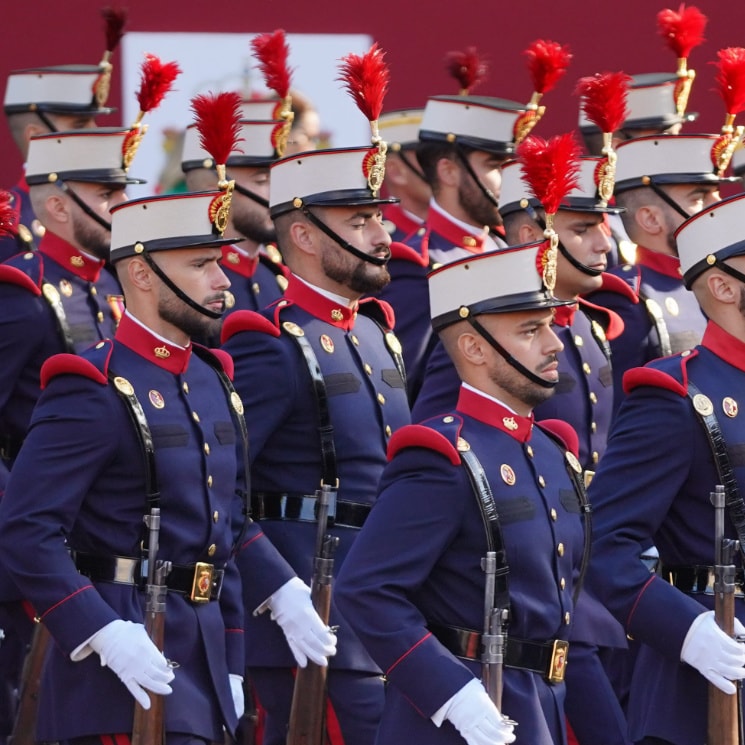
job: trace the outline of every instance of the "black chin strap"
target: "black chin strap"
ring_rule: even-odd
[[[733,267],[717,259],[713,266],[723,271],[744,284],[745,284],[745,275],[737,270]]]
[[[176,285],[170,279],[154,261],[148,252],[144,251],[143,253],[139,254],[153,271],[170,290],[181,300],[193,309],[213,319],[219,319],[223,316],[223,312],[216,312],[204,307],[193,300],[187,295]]]
[[[505,360],[509,364],[515,369],[531,381],[544,388],[551,389],[555,387],[558,381],[548,381],[540,377],[529,370],[508,352],[478,321],[475,317],[469,315],[468,320],[471,325]]]
[[[405,151],[402,149],[398,151],[398,155],[402,162],[419,178],[426,183],[428,183],[426,178],[423,172],[406,156]]]
[[[236,182],[233,187],[235,191],[244,196],[252,200],[259,205],[268,209],[269,207],[269,201],[266,199],[240,185]]]
[[[65,193],[69,195],[76,204],[84,213],[109,232],[111,232],[111,223],[106,221],[99,215],[94,212],[77,194],[69,185],[64,182],[60,181],[56,182]]]
[[[587,266],[576,259],[566,248],[560,239],[557,244],[558,250],[567,261],[575,268],[579,271],[588,276],[595,277],[601,275],[603,270]],[[538,214],[532,206],[528,205],[524,209],[542,230],[546,231],[546,222]]]
[[[39,118],[49,129],[53,133],[58,132],[58,130],[51,120],[46,114],[46,113],[38,109],[35,112]]]
[[[381,258],[369,255],[358,249],[345,240],[331,229],[305,206],[302,209],[303,214],[319,229],[344,249],[363,261],[370,263],[377,266],[383,266],[387,263],[388,258]]]
[[[647,185],[653,190],[656,195],[672,208],[686,220],[692,216],[686,211],[656,184],[651,180]]]
[[[487,189],[478,177],[465,154],[457,144],[455,149],[459,159],[467,172],[473,180],[479,189],[493,206],[498,209],[499,205],[498,200],[491,190]]]

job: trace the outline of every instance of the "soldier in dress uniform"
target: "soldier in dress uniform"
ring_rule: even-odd
[[[277,157],[281,146],[277,137],[283,125],[280,121],[253,121],[241,120],[239,150],[230,154],[227,161],[227,177],[235,182],[229,221],[224,235],[240,241],[223,248],[223,267],[232,283],[226,313],[236,310],[260,310],[279,298],[287,284],[284,267],[276,244],[276,232],[269,213],[269,191],[270,165]],[[186,130],[182,160],[187,187],[191,192],[215,188],[218,178],[211,157],[200,147],[197,127],[191,124]]]
[[[624,332],[610,341],[613,359],[615,410],[624,397],[622,379],[626,371],[659,357],[677,353],[696,345],[704,332],[706,321],[695,298],[684,287],[674,235],[675,230],[684,220],[720,199],[719,188],[725,177],[712,169],[712,151],[719,138],[715,135],[679,135],[675,137],[642,137],[619,145],[615,202],[626,210],[621,216],[627,233],[638,246],[634,264],[624,263],[610,272],[625,281],[636,296],[631,300],[617,293],[597,293],[590,300],[616,312],[624,321]]]
[[[551,328],[553,308],[563,305],[550,291],[556,266],[546,241],[465,258],[433,271],[429,277],[432,321],[457,366],[463,382],[456,407],[448,413],[399,430],[389,443],[389,463],[383,474],[377,503],[340,573],[336,590],[341,609],[388,679],[386,706],[378,735],[379,743],[492,745],[514,741],[539,745],[565,743],[563,673],[573,606],[573,582],[583,557],[581,468],[566,443],[576,438],[569,425],[557,422],[536,425],[531,409],[550,396],[558,380],[557,355],[563,346]],[[485,611],[508,608],[501,703],[488,696],[479,679]],[[487,551],[497,552],[494,602],[484,600],[491,581],[479,564]]]
[[[242,407],[229,379],[233,369],[226,355],[191,345],[192,334],[208,335],[220,317],[229,283],[219,266],[220,248],[231,241],[221,235],[222,217],[230,205],[225,193],[214,192],[132,200],[112,210],[112,259],[125,292],[127,309],[113,339],[102,340],[80,355],[58,354],[44,364],[41,395],[0,507],[0,559],[55,640],[44,666],[36,736],[38,740],[80,745],[117,741],[131,733],[135,700],[147,710],[154,694],[165,696],[165,742],[170,745],[221,742],[226,728],[231,733],[242,710],[243,620],[240,580],[234,563],[232,505],[236,493],[237,453],[246,449]],[[165,562],[165,640],[162,654],[148,636],[144,622],[148,562]],[[157,556],[147,554],[154,522],[142,520],[153,507],[160,510]]]
[[[393,241],[406,243],[416,235],[423,235],[425,221],[432,192],[417,159],[416,150],[418,143],[418,135],[423,113],[422,109],[388,111],[380,117],[379,126],[382,135],[388,144],[388,148],[384,186],[387,194],[398,199],[398,204],[389,204],[384,211],[384,223]]]
[[[708,206],[682,224],[675,235],[684,280],[709,320],[700,345],[629,371],[624,379],[627,394],[614,424],[606,453],[589,491],[593,504],[593,558],[587,579],[629,634],[642,643],[636,662],[628,716],[632,741],[649,745],[692,745],[706,740],[707,682],[732,695],[736,692],[734,681],[745,678],[745,648],[719,629],[713,617],[714,596],[709,592],[715,555],[714,518],[710,494],[724,481],[728,501],[734,500],[725,520],[725,537],[742,537],[741,497],[744,474],[738,454],[744,441],[739,406],[743,382],[745,263],[742,222],[745,199],[742,195]],[[735,633],[743,633],[742,567],[738,551],[734,584]],[[662,568],[652,576],[638,560],[641,549],[652,542],[658,547]]]
[[[433,193],[423,236],[414,235],[407,246],[395,244],[390,269],[393,282],[378,296],[391,304],[396,314],[406,362],[409,396],[413,405],[422,382],[427,359],[435,343],[427,313],[428,295],[426,277],[429,267],[501,247],[504,243],[493,230],[501,224],[498,208],[501,165],[515,150],[515,126],[526,110],[523,104],[496,98],[467,96],[438,96],[427,100],[419,132],[417,158]]]
[[[393,334],[393,315],[387,303],[361,297],[378,291],[390,280],[387,268],[390,239],[382,224],[381,206],[391,201],[380,196],[382,156],[380,146],[310,151],[281,159],[271,166],[270,207],[277,229],[279,245],[291,273],[284,298],[258,314],[247,311],[232,313],[223,325],[224,348],[235,360],[236,386],[250,414],[252,514],[301,579],[309,580],[317,528],[314,512],[315,494],[321,481],[337,491],[330,532],[340,539],[334,566],[341,566],[371,508],[385,461],[386,446],[394,430],[410,422],[400,344]],[[244,579],[246,622],[248,671],[266,715],[264,745],[277,745],[286,741],[295,660],[292,627],[284,629],[291,646],[286,645],[280,627],[299,597],[307,599],[308,588],[298,579],[277,593],[266,585],[275,578],[254,565],[249,548],[238,556]],[[338,652],[329,665],[326,724],[331,743],[372,744],[384,700],[382,674],[333,605],[330,622],[338,628]],[[257,573],[266,579],[259,585],[252,577]],[[279,626],[264,612],[268,606]]]

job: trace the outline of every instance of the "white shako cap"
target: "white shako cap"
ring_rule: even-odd
[[[272,217],[306,206],[352,206],[397,203],[398,199],[381,197],[373,191],[368,180],[375,155],[379,153],[376,147],[357,147],[309,151],[292,155],[276,161],[271,165],[270,190],[270,210]]]
[[[740,194],[714,204],[697,213],[683,223],[674,234],[685,283],[688,288],[698,276],[719,261],[731,257],[745,254],[745,194]]]
[[[387,142],[389,151],[397,151],[402,149],[415,147],[419,140],[419,131],[423,117],[424,109],[407,109],[405,110],[394,110],[385,112],[379,117],[378,124],[381,136]]]
[[[282,121],[255,121],[241,120],[240,127],[239,141],[236,149],[232,151],[227,160],[227,167],[257,167],[268,166],[277,158],[276,145],[276,136],[283,126]],[[200,143],[200,136],[195,123],[185,129],[181,162],[183,173],[200,168],[214,168],[215,164],[210,154],[203,150]]]
[[[283,103],[282,99],[277,98],[257,99],[243,99],[240,106],[241,110],[241,118],[246,120],[259,121],[277,120]]]
[[[111,262],[147,251],[154,252],[172,249],[193,248],[205,246],[216,247],[237,242],[232,238],[224,238],[223,234],[227,221],[230,200],[222,190],[205,192],[173,194],[136,199],[118,205],[111,210],[112,220]]]
[[[428,279],[432,325],[435,331],[473,316],[489,313],[499,313],[548,308],[569,304],[574,301],[563,301],[554,297],[552,292],[556,274],[556,257],[551,255],[548,240],[483,253],[446,264],[430,272]]]
[[[427,100],[419,132],[419,142],[447,142],[459,144],[483,151],[505,156],[513,154],[515,150],[516,125],[526,110],[524,105],[516,102],[498,98],[470,96],[437,96]]]
[[[30,140],[25,176],[29,185],[65,181],[124,184],[146,183],[142,180],[128,177],[125,165],[125,154],[132,129],[98,128],[35,135]]]

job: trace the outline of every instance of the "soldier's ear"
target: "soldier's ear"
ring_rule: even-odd
[[[306,254],[314,255],[318,253],[318,246],[312,226],[309,221],[301,220],[290,223],[288,231],[287,230],[293,246],[298,248],[301,251]]]
[[[466,362],[472,365],[483,365],[486,360],[484,339],[478,334],[469,330],[465,330],[457,337],[457,344],[460,354]]]
[[[707,273],[706,278],[706,285],[710,295],[719,303],[730,305],[734,304],[739,306],[741,297],[741,292],[742,284],[736,279],[725,273],[714,268]]]
[[[635,212],[634,219],[637,225],[646,233],[650,235],[658,235],[667,229],[664,218],[664,214],[662,209],[657,205],[652,204],[642,206]]]
[[[126,273],[128,281],[133,287],[146,292],[150,292],[153,287],[153,280],[154,274],[151,269],[141,257],[136,256],[129,259],[126,269]]]
[[[457,187],[460,183],[461,166],[453,159],[446,157],[441,157],[437,162],[437,180],[440,186]]]

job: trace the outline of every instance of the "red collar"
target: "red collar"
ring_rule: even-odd
[[[458,411],[504,432],[520,442],[525,443],[531,438],[533,424],[533,416],[523,417],[515,414],[497,402],[471,390],[461,387],[457,405]]]
[[[712,321],[709,321],[706,328],[702,341],[702,346],[708,349],[729,364],[742,371],[745,371],[745,342],[733,336]]]
[[[284,298],[320,319],[332,325],[347,331],[352,330],[357,314],[357,303],[352,307],[342,305],[334,302],[316,291],[292,274],[289,279],[289,283],[284,293]]]
[[[414,219],[408,214],[397,204],[389,204],[384,211],[384,218],[391,221],[395,226],[407,236],[411,235],[421,228],[425,221],[418,221]]]
[[[680,265],[680,260],[678,257],[653,251],[642,246],[637,246],[636,259],[636,263],[646,267],[659,273],[682,281],[682,275]]]
[[[259,255],[252,259],[245,254],[237,250],[232,246],[223,246],[222,251],[222,262],[225,267],[245,278],[251,278],[255,273],[259,260]]]
[[[39,252],[49,257],[73,274],[86,281],[97,282],[105,261],[92,258],[84,254],[59,236],[47,230],[39,245]]]
[[[185,349],[161,340],[148,330],[134,321],[125,313],[122,317],[115,335],[115,339],[148,361],[164,369],[173,374],[182,374],[187,370],[191,354],[191,344]]]
[[[559,326],[566,327],[571,326],[574,320],[574,317],[578,307],[576,303],[571,305],[557,306],[554,310],[554,323]]]
[[[464,233],[463,228],[450,220],[443,214],[437,210],[431,208],[427,218],[426,225],[429,232],[433,232],[440,235],[456,246],[475,254],[481,254],[484,250],[484,245],[486,238],[486,234],[474,235]]]

